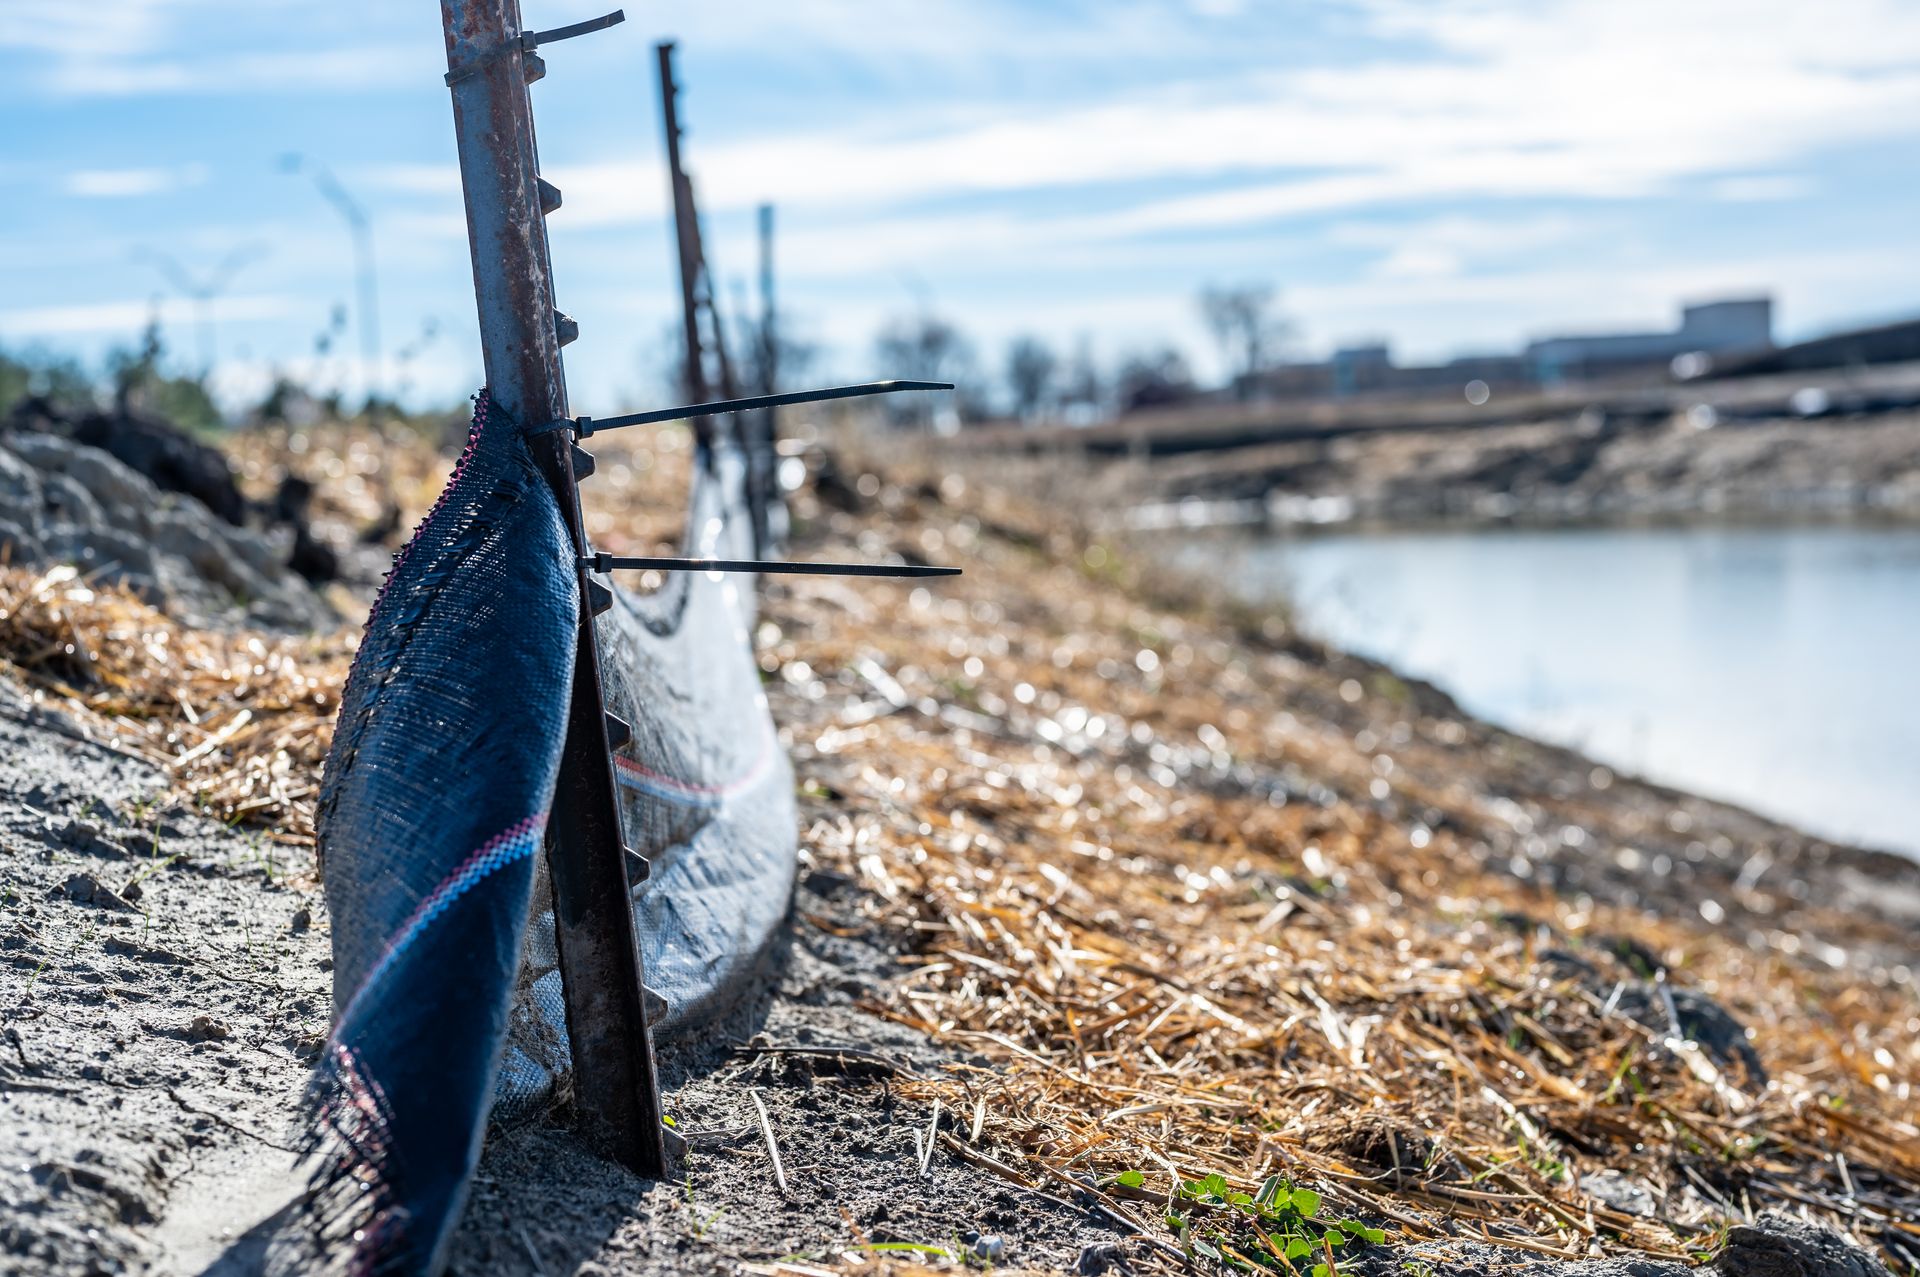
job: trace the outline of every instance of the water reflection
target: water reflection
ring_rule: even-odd
[[[1580,746],[1604,760],[1688,788],[1730,799],[1830,835],[1920,854],[1920,643],[1920,528],[1802,527],[1390,533],[1235,541],[1232,566],[1251,595],[1289,594],[1310,628],[1343,646],[1375,656],[1447,688],[1475,712],[1536,735]],[[1195,566],[1223,569],[1218,540],[1188,548]]]

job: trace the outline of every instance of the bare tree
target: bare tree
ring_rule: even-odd
[[[1107,388],[1095,357],[1090,338],[1083,332],[1076,341],[1073,353],[1066,365],[1058,398],[1068,422],[1075,425],[1090,425],[1102,416],[1106,406]]]
[[[1178,350],[1169,346],[1134,354],[1124,359],[1116,376],[1119,408],[1122,413],[1149,408],[1174,406],[1192,400],[1196,390],[1187,361]]]
[[[958,405],[961,416],[980,416],[972,345],[954,324],[937,316],[925,313],[892,321],[876,337],[875,350],[882,376],[889,378],[953,382],[959,387]],[[951,420],[954,405],[938,402],[945,396],[905,395],[889,397],[885,407],[896,424],[945,428]]]
[[[1237,397],[1245,399],[1253,396],[1259,375],[1269,367],[1292,332],[1292,325],[1278,313],[1276,289],[1266,284],[1244,284],[1233,286],[1208,286],[1200,291],[1198,302],[1203,318],[1220,349]]]
[[[780,389],[794,389],[805,383],[820,354],[819,344],[804,337],[785,312],[776,314],[771,333],[764,328],[759,318],[742,318],[734,325],[739,375],[742,386],[758,391],[778,381]],[[742,304],[736,313],[746,315]],[[771,368],[764,366],[771,360]]]
[[[1013,339],[1008,350],[1006,366],[1006,379],[1015,415],[1024,420],[1030,420],[1037,416],[1051,396],[1060,362],[1053,351],[1040,337],[1023,335]]]

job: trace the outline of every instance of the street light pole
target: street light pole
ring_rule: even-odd
[[[282,169],[288,173],[306,172],[320,193],[347,223],[354,244],[356,284],[358,294],[357,323],[361,339],[363,368],[362,380],[366,398],[370,401],[379,395],[381,383],[379,367],[381,355],[378,314],[377,281],[370,219],[364,207],[348,193],[329,168],[298,152],[283,156]]]
[[[210,375],[216,362],[215,335],[213,315],[214,303],[226,290],[240,269],[265,254],[267,246],[257,242],[242,245],[233,250],[205,275],[195,276],[171,255],[150,246],[139,246],[134,249],[133,258],[153,264],[175,289],[192,303],[200,374],[203,381]]]

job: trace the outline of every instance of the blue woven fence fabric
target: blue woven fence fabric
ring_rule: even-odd
[[[709,1021],[751,990],[788,909],[797,859],[797,822],[791,765],[774,729],[751,646],[754,577],[676,573],[661,591],[643,596],[616,588],[614,605],[596,624],[608,709],[633,725],[633,739],[614,756],[625,837],[651,863],[651,876],[634,890],[636,922],[648,983],[668,1000],[667,1018],[655,1025],[656,1036],[670,1042]],[[564,1009],[550,914],[541,914],[530,935],[497,1112],[509,1118],[542,1101],[569,1067]],[[745,465],[737,450],[723,445],[704,455],[691,491],[686,553],[702,557],[750,557],[752,533],[744,496]]]
[[[319,844],[333,934],[335,1025],[312,1092],[316,1169],[311,1214],[331,1255],[355,1273],[435,1271],[479,1152],[518,970],[543,831],[555,784],[574,658],[577,597],[570,542],[552,497],[514,424],[481,395],[463,455],[442,497],[401,554],[372,612],[345,689],[319,804]]]
[[[373,612],[346,687],[322,791],[318,826],[335,950],[335,1029],[313,1090],[318,1164],[312,1214],[329,1251],[355,1272],[436,1272],[477,1156],[487,1117],[509,1121],[542,1105],[571,1064],[541,843],[563,740],[578,611],[571,548],[557,508],[514,426],[481,395],[467,447],[444,495],[401,555]],[[667,1041],[712,1019],[752,988],[788,909],[797,857],[792,772],[769,715],[752,650],[752,577],[679,574],[650,596],[621,591],[596,624],[609,709],[634,725],[633,740],[614,757],[626,839],[653,867],[632,896],[648,979],[670,1006],[655,1032]],[[740,453],[725,445],[702,452],[689,505],[688,553],[747,558],[752,536]]]

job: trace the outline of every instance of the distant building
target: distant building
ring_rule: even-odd
[[[1394,363],[1388,346],[1382,342],[1344,348],[1335,352],[1329,364],[1333,394],[1342,397],[1372,392],[1441,389],[1458,390],[1476,379],[1494,388],[1523,386],[1530,382],[1529,365],[1520,355],[1462,355],[1443,364],[1404,366]]]
[[[1385,342],[1372,342],[1336,349],[1329,363],[1333,393],[1338,397],[1387,388],[1392,380],[1395,369],[1389,347]]]
[[[1523,353],[1535,380],[1542,385],[1556,385],[1652,366],[1667,365],[1681,355],[1761,352],[1772,347],[1772,299],[1767,296],[1714,301],[1685,307],[1677,331],[1640,333],[1610,333],[1548,337],[1530,342]]]
[[[1734,352],[1704,361],[1698,375],[1721,377],[1809,371],[1920,361],[1920,319],[1911,319],[1828,334],[1783,347],[1756,352]]]
[[[1286,364],[1263,370],[1255,381],[1256,398],[1279,400],[1434,392],[1461,394],[1474,384],[1489,397],[1623,374],[1694,375],[1673,362],[1683,356],[1698,356],[1697,365],[1717,369],[1729,363],[1760,357],[1772,351],[1772,297],[1762,295],[1711,301],[1683,307],[1678,327],[1670,331],[1552,336],[1534,340],[1521,352],[1464,355],[1437,365],[1398,366],[1386,341],[1372,339],[1341,346],[1326,362]],[[1899,344],[1881,333],[1876,340],[1882,345]]]

